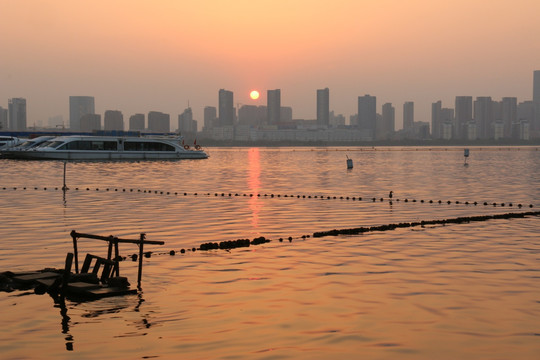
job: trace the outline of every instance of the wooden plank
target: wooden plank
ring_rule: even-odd
[[[131,294],[137,293],[137,289],[123,288],[108,287],[104,287],[97,289],[89,291],[89,292],[95,296],[101,297],[116,296]]]
[[[68,291],[79,292],[83,292],[100,288],[100,284],[95,284],[83,282],[75,282],[71,283],[68,283],[67,288]]]
[[[39,272],[35,273],[32,273],[23,275],[15,276],[12,279],[17,282],[24,283],[32,283],[38,280],[43,279],[56,278],[61,276],[61,274],[52,272]]]

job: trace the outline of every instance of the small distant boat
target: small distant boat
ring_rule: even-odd
[[[14,159],[29,159],[34,160],[38,159],[57,160],[152,160],[181,159],[204,159],[209,157],[199,145],[192,147],[182,144],[182,138],[177,136],[147,136],[137,137],[115,136],[90,136],[64,136],[52,138],[35,147],[20,150],[16,149],[8,149],[0,152],[3,157]]]

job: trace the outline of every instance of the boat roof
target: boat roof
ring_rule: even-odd
[[[88,135],[69,135],[65,136],[59,136],[50,140],[59,141],[63,141],[86,140],[107,141],[126,140],[139,140],[146,141],[165,140],[174,141],[181,140],[183,137],[175,136],[121,136],[110,136]]]

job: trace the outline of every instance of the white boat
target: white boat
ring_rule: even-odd
[[[29,139],[23,142],[18,145],[12,147],[8,150],[17,150],[21,151],[30,149],[38,146],[44,143],[45,142],[55,138],[55,136],[41,136],[30,139]]]
[[[24,141],[23,140],[16,137],[8,136],[0,136],[0,149],[8,149],[14,146],[16,146],[22,143]]]
[[[4,157],[14,159],[42,159],[65,160],[114,160],[193,159],[203,159],[209,157],[198,145],[192,148],[187,145],[182,145],[182,137],[163,136],[157,137],[92,136],[61,136],[49,140],[36,147],[23,150],[5,150],[0,152]]]

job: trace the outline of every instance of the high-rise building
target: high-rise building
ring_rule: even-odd
[[[414,126],[414,102],[405,102],[403,106],[403,129],[406,130],[412,130]]]
[[[80,118],[79,123],[79,131],[86,132],[92,132],[97,130],[101,130],[101,115],[97,114],[85,114]]]
[[[472,121],[473,108],[472,105],[472,96],[456,96],[455,101],[455,109],[454,134],[454,138],[461,139],[467,139],[468,133],[468,129],[469,125]]]
[[[381,138],[388,139],[395,130],[395,109],[391,103],[385,103],[382,107],[382,121],[381,132],[382,130]]]
[[[535,115],[535,121],[532,127],[532,129],[540,131],[540,70],[535,70],[533,74],[533,99]]]
[[[205,130],[209,130],[217,126],[217,111],[216,107],[208,106],[207,105],[204,109],[204,124],[203,129]]]
[[[482,139],[487,139],[493,137],[493,125],[494,121],[492,100],[491,97],[477,97],[474,103],[474,119],[477,128],[476,131],[477,138]]]
[[[8,109],[3,109],[5,108],[0,107],[0,131],[4,131],[8,129]]]
[[[433,139],[438,139],[442,138],[442,122],[441,117],[442,101],[438,101],[432,104],[431,127],[432,131],[432,135]]]
[[[69,96],[70,116],[70,121],[69,126],[71,131],[77,131],[81,130],[81,126],[80,122],[83,115],[95,113],[95,106],[94,97],[86,96]]]
[[[267,125],[277,125],[281,120],[281,100],[280,89],[273,90],[267,90]]]
[[[197,131],[197,124],[196,120],[193,119],[193,116],[192,109],[189,107],[185,109],[183,113],[178,115],[178,130],[181,134],[192,133],[196,133]]]
[[[526,101],[518,104],[517,111],[517,119],[518,123],[522,124],[527,123],[529,127],[529,132],[534,134],[535,130],[531,128],[535,122],[535,110],[533,101]]]
[[[148,114],[148,131],[156,133],[166,133],[170,132],[170,116],[171,115],[156,111],[150,111]]]
[[[330,110],[329,105],[329,88],[323,89],[317,89],[317,125],[325,126],[328,127],[329,125]]]
[[[143,114],[135,114],[129,117],[129,130],[132,131],[143,131],[145,128],[145,115]]]
[[[284,106],[280,107],[280,122],[292,122],[293,116],[293,112],[292,107],[282,107]]]
[[[121,111],[115,110],[107,110],[104,115],[104,130],[110,131],[119,130],[124,130],[124,126],[123,115]]]
[[[503,97],[501,102],[502,106],[502,121],[504,129],[503,134],[505,138],[519,138],[519,129],[514,127],[517,126],[517,97]]]
[[[262,125],[266,122],[267,106],[245,105],[240,107],[238,111],[238,124],[247,126],[256,127]]]
[[[26,103],[26,99],[22,98],[14,98],[8,100],[8,124],[9,130],[16,131],[23,131],[27,129],[27,120]]]
[[[358,97],[358,123],[359,129],[367,132],[367,136],[372,139],[376,139],[376,120],[377,116],[376,109],[376,97],[374,96],[366,95],[362,97]]]
[[[219,126],[230,126],[234,125],[234,105],[233,92],[228,90],[220,89],[219,92]]]

